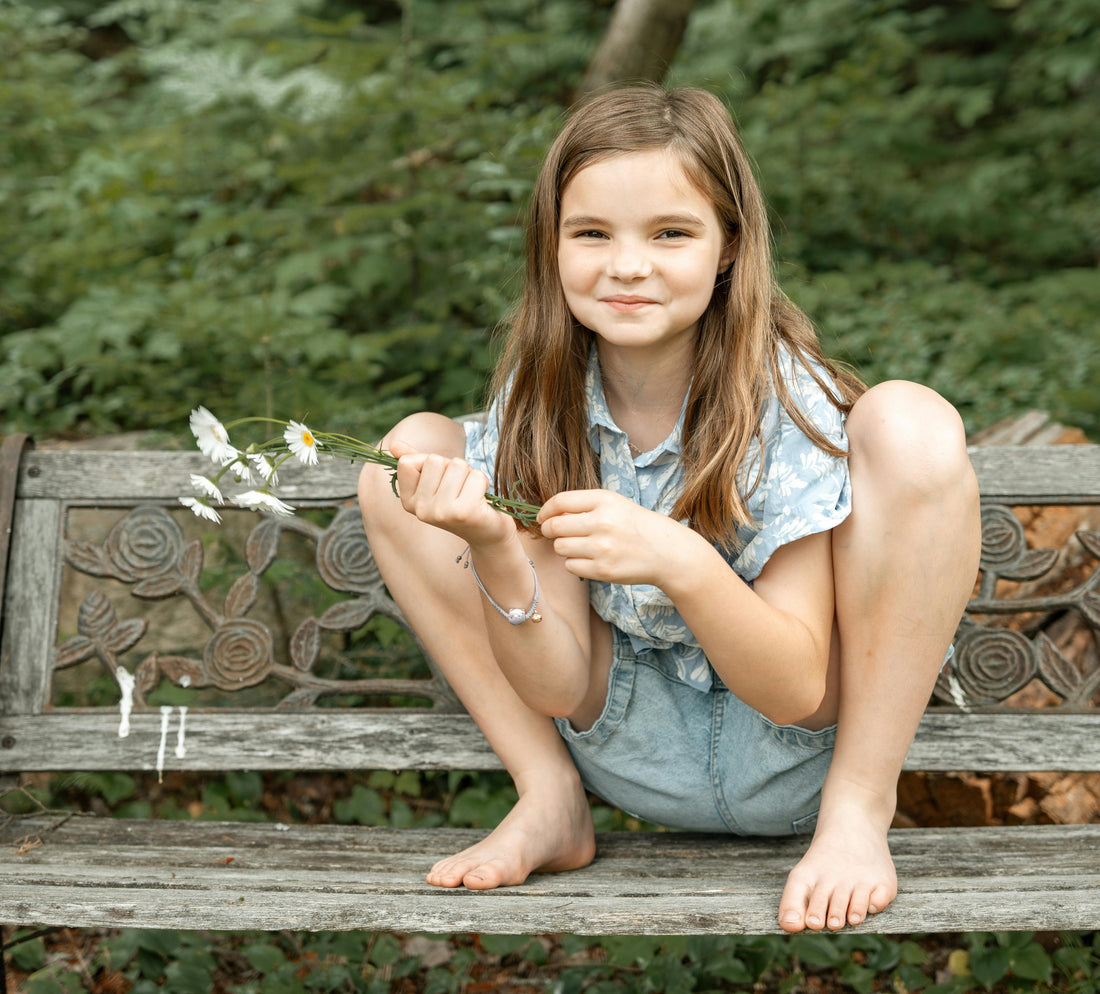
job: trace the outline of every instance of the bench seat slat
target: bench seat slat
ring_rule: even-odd
[[[786,873],[806,845],[806,839],[763,840],[675,833],[604,833],[598,836],[597,861],[581,871],[531,877],[526,885],[488,893],[438,890],[423,883],[423,873],[438,856],[465,847],[481,837],[481,831],[390,829],[72,818],[54,829],[58,819],[35,818],[7,826],[0,855],[0,920],[77,926],[236,929],[351,929],[512,933],[563,931],[584,934],[768,933],[777,931],[775,911]],[[1024,832],[1001,828],[901,830],[890,839],[904,887],[888,915],[871,919],[868,930],[909,931],[1093,928],[1100,926],[1100,826],[1038,826]],[[43,844],[14,856],[12,842],[29,835]]]
[[[189,492],[188,473],[209,474],[212,464],[196,452],[31,451],[23,458],[18,487],[19,498],[57,498],[79,501],[102,500],[172,500]],[[1010,446],[972,447],[969,452],[986,499],[1030,503],[1080,503],[1100,498],[1100,445],[1074,445],[1070,446]],[[280,495],[289,500],[355,496],[359,465],[333,459],[307,470],[290,463],[280,469]]]
[[[179,712],[171,715],[163,761],[164,770],[219,771],[229,769],[264,770],[441,769],[494,770],[502,767],[468,715],[421,712],[334,711],[305,713],[208,711],[187,713],[185,757],[175,756]],[[1092,771],[1100,769],[1100,713],[1018,712],[995,714],[925,713],[904,769],[932,771]],[[117,713],[67,712],[1,720],[0,771],[127,770],[156,770],[161,738],[161,715],[145,713],[132,716],[130,736],[119,739]]]

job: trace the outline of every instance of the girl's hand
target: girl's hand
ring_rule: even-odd
[[[490,506],[484,498],[490,486],[488,478],[461,459],[420,452],[405,442],[394,440],[389,445],[390,452],[399,459],[396,474],[398,492],[403,507],[421,521],[451,532],[473,547],[488,547],[516,538],[516,526],[512,518]]]
[[[579,577],[622,584],[650,584],[661,586],[671,570],[690,568],[687,559],[696,541],[702,541],[697,534],[665,515],[645,509],[623,496],[605,490],[566,491],[556,495],[543,506],[538,519],[544,536],[553,540],[554,551],[565,560],[565,569]]]

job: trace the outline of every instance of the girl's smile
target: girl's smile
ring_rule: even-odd
[[[657,303],[651,298],[628,295],[614,295],[603,298],[603,302],[607,304],[616,310],[624,312],[633,312]]]
[[[678,156],[669,149],[659,149],[618,155],[585,167],[569,182],[562,193],[558,253],[559,274],[569,310],[579,322],[599,336],[601,344],[627,348],[668,347],[694,337],[698,321],[710,302],[717,274],[730,264],[734,253],[711,201],[689,181]]]

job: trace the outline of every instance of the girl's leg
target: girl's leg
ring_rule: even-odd
[[[426,876],[436,886],[482,889],[520,883],[534,870],[564,870],[586,865],[594,857],[594,833],[586,796],[573,762],[551,719],[531,710],[518,697],[495,662],[489,644],[479,592],[470,575],[454,563],[464,544],[451,533],[423,523],[404,510],[392,491],[387,469],[367,464],[360,477],[359,500],[370,545],[391,594],[516,783],[520,799],[504,821],[480,844],[437,863]],[[424,451],[462,458],[466,436],[461,426],[442,416],[421,413],[404,420],[390,434]],[[539,555],[554,554],[548,547],[530,552],[537,565]]]
[[[896,785],[901,766],[974,583],[980,551],[980,518],[977,481],[966,453],[964,429],[955,410],[930,389],[898,381],[878,385],[858,400],[848,419],[853,506],[851,517],[835,529],[833,545],[839,651],[839,680],[830,680],[838,724],[836,749],[823,790],[818,825],[807,853],[790,874],[780,902],[780,925],[788,931],[857,924],[887,906],[897,893],[897,879],[885,836],[896,807]]]

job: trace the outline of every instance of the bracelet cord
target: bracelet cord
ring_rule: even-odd
[[[525,612],[523,608],[505,609],[491,596],[483,584],[472,561],[469,546],[456,558],[456,564],[464,559],[463,568],[469,569],[479,589],[492,607],[513,626],[518,626],[530,620],[535,623],[541,622],[542,616],[537,610],[540,592],[538,577],[533,563],[529,558],[527,561],[530,568],[534,582],[534,595],[530,606]]]

